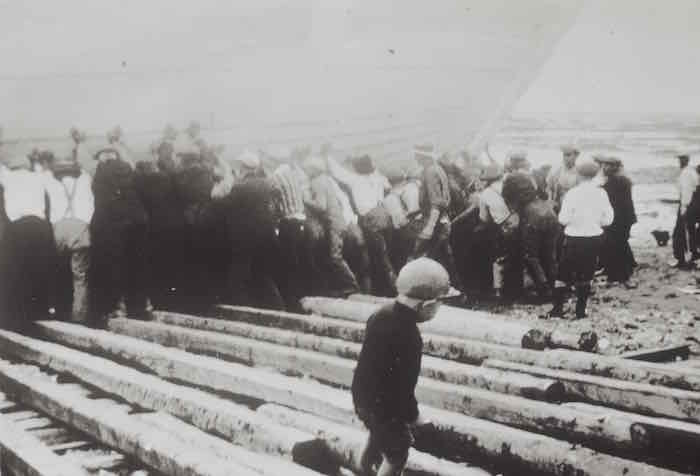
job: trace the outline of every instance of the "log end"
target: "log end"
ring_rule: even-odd
[[[523,348],[535,350],[543,350],[547,347],[548,339],[546,333],[540,330],[536,329],[531,329],[524,334],[521,341],[521,345]]]
[[[587,332],[582,332],[579,338],[578,346],[581,351],[592,352],[596,352],[598,343],[598,338],[597,334],[593,331],[585,331]]]
[[[297,442],[292,449],[292,458],[295,463],[323,474],[337,474],[340,467],[340,462],[332,453],[323,440],[317,438],[310,440]]]

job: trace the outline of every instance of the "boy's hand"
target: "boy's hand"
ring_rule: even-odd
[[[419,414],[415,421],[410,425],[413,427],[420,427],[432,424],[430,420],[423,417],[422,414]]]

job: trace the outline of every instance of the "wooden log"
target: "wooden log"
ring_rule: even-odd
[[[108,328],[114,332],[189,351],[240,361],[253,366],[272,367],[286,374],[308,375],[320,380],[347,386],[351,385],[355,362],[347,359],[279,345],[207,331],[191,330],[155,322],[147,322],[124,319],[111,319]],[[422,362],[421,375],[450,383],[460,384],[533,399],[552,401],[560,401],[563,396],[563,385],[555,380],[534,378],[520,373],[502,372],[426,356]],[[340,344],[339,353],[346,349],[348,344],[336,341],[314,346],[330,349],[336,342]],[[353,344],[357,356],[360,349],[359,344]],[[324,338],[312,336],[317,342]]]
[[[421,325],[422,330],[435,334],[466,338],[516,347],[521,347],[525,344],[530,348],[541,350],[546,346],[544,335],[526,326],[517,323],[500,320],[494,320],[484,313],[463,310],[442,305],[434,319]],[[300,302],[302,307],[305,311],[326,316],[364,323],[382,305],[363,302],[320,297],[304,297]]]
[[[679,360],[687,360],[690,354],[690,347],[687,344],[675,345],[647,349],[643,349],[622,353],[618,357],[635,360],[640,360],[648,362],[655,362],[659,363],[672,362]]]
[[[225,476],[233,473],[248,476],[255,476],[260,474],[241,465],[217,458],[214,454],[193,450],[191,446],[181,444],[172,440],[167,433],[140,422],[119,408],[114,408],[104,402],[97,403],[36,374],[28,375],[23,369],[15,367],[7,362],[0,362],[0,388],[14,396],[18,401],[35,408],[72,427],[78,429],[98,441],[131,455],[141,462],[165,474],[176,476],[214,475]]]
[[[10,333],[0,333],[0,346],[6,354],[74,376],[86,383],[118,396],[131,403],[153,410],[168,412],[181,418],[206,431],[212,432],[233,442],[260,452],[285,457],[301,464],[325,463],[322,445],[309,434],[282,427],[243,406],[198,390],[170,383],[158,378],[104,359],[58,345]],[[111,403],[110,407],[119,407],[117,403]],[[98,403],[103,399],[93,400]]]
[[[329,451],[341,465],[360,474],[361,468],[359,462],[367,437],[366,431],[336,423],[319,417],[289,409],[275,404],[265,404],[258,408],[258,412],[286,426],[301,428],[316,435],[326,443]],[[491,474],[479,468],[465,466],[437,458],[429,454],[411,448],[404,472],[406,476],[438,475],[443,476],[486,476]]]
[[[432,420],[434,426],[415,433],[416,449],[450,458],[459,457],[463,460],[476,462],[494,472],[505,472],[509,474],[531,474],[561,476],[624,476],[650,476],[679,474],[672,471],[612,456],[558,440],[482,420],[438,410],[430,410],[424,414]],[[344,427],[321,418],[275,405],[263,405],[258,410],[283,424],[294,426],[305,431],[313,432],[326,439],[335,451],[340,452],[349,446],[352,438],[360,438],[356,432],[351,433]]]
[[[683,389],[696,390],[700,389],[700,373],[686,368],[681,369],[675,366],[637,361],[576,351],[557,349],[542,351],[536,351],[472,340],[461,339],[427,333],[423,333],[424,353],[446,359],[477,365],[490,358],[602,376],[607,376],[623,380],[654,384]],[[336,319],[232,306],[218,306],[215,313],[220,319],[236,320],[274,326],[322,335],[342,336],[343,340],[362,341],[363,334],[358,334],[358,327],[364,327],[357,323]],[[185,325],[193,318],[180,316],[173,317],[169,322]],[[326,328],[326,322],[332,329]]]
[[[98,350],[136,365],[148,367],[159,375],[215,390],[244,395],[314,413],[340,422],[353,421],[357,422],[349,393],[311,382],[301,382],[297,379],[263,372],[244,366],[193,354],[128,337],[85,328],[81,326],[57,322],[38,323],[44,337],[87,350]],[[601,423],[585,414],[568,411],[559,406],[512,396],[452,385],[424,379],[417,390],[417,397],[434,405],[444,402],[444,406],[473,415],[545,433],[618,451],[629,451],[642,448],[647,444],[643,429],[620,423],[611,419]]]
[[[569,399],[579,399],[639,413],[696,421],[700,421],[700,392],[696,392],[640,383],[623,381],[611,378],[594,376],[560,370],[555,370],[493,359],[489,359],[484,362],[484,366],[497,369],[523,373],[558,380],[564,385],[566,394]]]
[[[662,462],[664,466],[669,466],[677,470],[695,474],[700,473],[700,460],[697,455],[697,450],[700,446],[700,425],[665,418],[651,417],[621,411],[580,402],[565,403],[565,406],[587,412],[600,418],[606,418],[610,416],[636,422],[644,427],[651,439],[650,454]]]
[[[251,323],[259,325],[279,327],[285,329],[329,337],[335,337],[354,342],[363,342],[365,324],[338,319],[236,306],[218,305],[214,313],[217,318]],[[480,365],[486,358],[500,358],[506,360],[528,362],[535,359],[541,352],[537,351],[473,340],[444,336],[422,332],[424,345],[423,350],[425,354],[469,364]],[[158,321],[192,327],[194,317],[161,312],[156,314]],[[223,330],[221,325],[210,320],[207,326],[217,326],[217,330]]]
[[[263,476],[277,476],[281,475],[300,476],[320,476],[317,472],[294,464],[289,461],[267,455],[256,453],[239,446],[233,445],[220,438],[208,434],[168,414],[157,412],[153,413],[134,415],[134,419],[145,423],[162,431],[170,436],[171,440],[177,440],[181,443],[215,455],[220,458],[251,469]]]
[[[88,473],[81,468],[71,464],[56,454],[37,438],[22,429],[4,415],[0,415],[0,460],[7,469],[17,476],[74,476],[87,475]]]
[[[492,342],[531,349],[542,350],[547,347],[552,348],[562,348],[585,351],[594,351],[597,347],[598,338],[596,333],[592,331],[574,333],[558,330],[551,332],[534,328],[521,323],[506,319],[496,314],[443,304],[438,312],[436,318],[424,327],[427,331],[437,334],[442,334]],[[391,299],[359,294],[349,296],[349,300],[377,305],[383,305],[392,301]],[[499,336],[496,340],[493,336]]]

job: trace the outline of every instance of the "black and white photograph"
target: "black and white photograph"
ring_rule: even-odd
[[[60,0],[0,0],[0,476],[700,476],[700,0]]]

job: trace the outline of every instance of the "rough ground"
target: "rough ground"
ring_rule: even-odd
[[[650,348],[680,343],[690,344],[695,358],[700,358],[700,295],[683,294],[678,288],[699,286],[700,270],[682,271],[671,267],[668,262],[673,259],[670,245],[661,248],[650,240],[636,240],[633,247],[638,266],[632,279],[638,287],[630,290],[620,285],[608,285],[603,277],[597,278],[594,286],[595,294],[589,301],[588,318],[583,320],[549,319],[542,318],[550,308],[551,304],[516,303],[512,306],[496,305],[481,305],[480,307],[509,316],[517,320],[530,322],[533,326],[552,329],[557,328],[579,331],[594,330],[600,338],[600,353],[615,354],[645,348]],[[573,301],[569,300],[569,315],[573,314]]]

